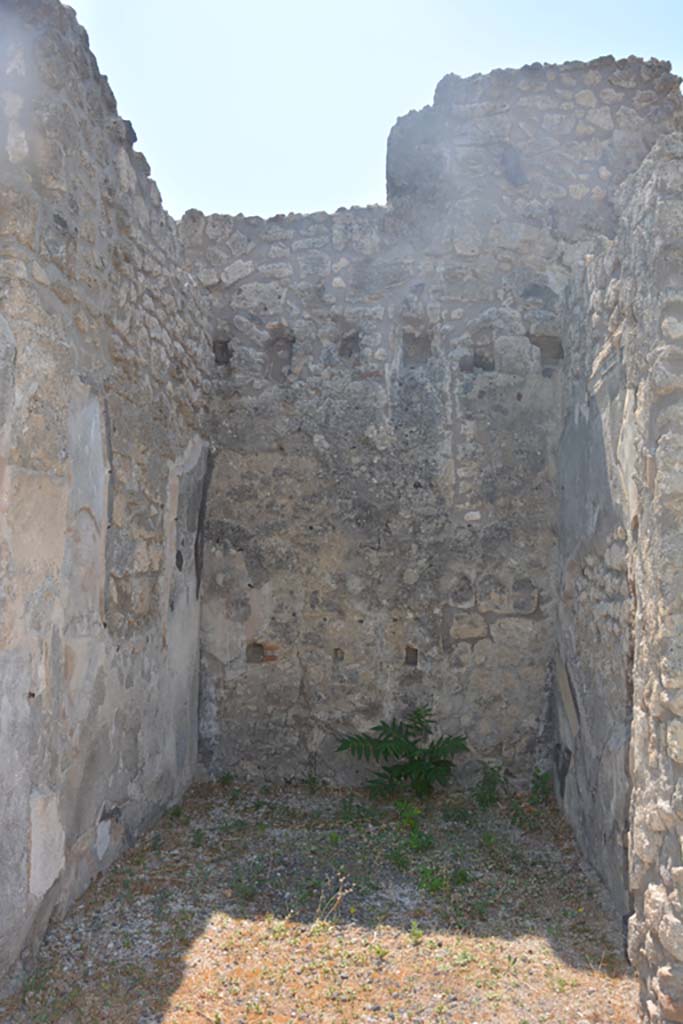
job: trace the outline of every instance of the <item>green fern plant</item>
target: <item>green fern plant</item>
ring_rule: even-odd
[[[390,795],[402,784],[408,784],[417,797],[425,797],[433,792],[435,784],[446,785],[453,767],[455,754],[468,750],[465,736],[443,735],[430,739],[435,730],[435,723],[430,706],[419,706],[403,720],[382,721],[367,732],[350,734],[341,738],[338,751],[347,751],[358,760],[387,762],[371,776],[368,786],[376,795]]]

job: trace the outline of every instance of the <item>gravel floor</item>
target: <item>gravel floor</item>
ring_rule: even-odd
[[[196,788],[76,904],[66,919],[51,928],[33,974],[12,1004],[0,1005],[1,1024],[251,1024],[255,1022],[474,1024],[636,1024],[636,985],[622,956],[621,937],[602,909],[602,894],[581,871],[577,851],[563,823],[552,808],[535,808],[517,796],[483,811],[472,798],[452,791],[418,807],[409,800],[375,803],[362,794],[311,787],[258,787],[225,782]]]

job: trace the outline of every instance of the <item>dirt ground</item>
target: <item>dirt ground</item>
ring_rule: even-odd
[[[603,910],[600,890],[581,870],[576,847],[555,809],[509,795],[494,807],[481,808],[472,796],[451,790],[420,805],[410,800],[371,802],[363,793],[325,789],[318,786],[258,787],[228,780],[194,789],[74,905],[66,919],[51,928],[34,971],[13,1003],[0,1006],[1,1024],[288,1024],[292,1022],[368,1024],[636,1024],[636,986],[623,956],[621,933]]]

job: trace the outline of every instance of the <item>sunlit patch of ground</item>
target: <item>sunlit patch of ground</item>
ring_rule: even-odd
[[[256,787],[227,784],[197,788],[87,893],[66,919],[51,929],[34,973],[13,1005],[0,1007],[2,1024],[239,1024],[295,1022],[449,1024],[636,1024],[636,987],[621,953],[621,937],[602,909],[600,894],[581,872],[576,849],[555,811],[510,799],[485,811],[468,797],[451,792],[417,808],[409,802],[370,803],[363,795],[308,787]]]

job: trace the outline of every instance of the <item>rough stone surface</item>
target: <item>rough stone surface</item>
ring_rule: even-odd
[[[399,119],[389,138],[386,206],[266,220],[188,212],[178,225],[170,219],[72,13],[56,0],[0,0],[0,746],[4,760],[0,809],[0,972],[34,948],[49,921],[165,806],[201,771],[349,781],[358,777],[335,750],[338,734],[430,702],[444,730],[466,733],[473,751],[526,773],[534,763],[553,764],[557,793],[581,845],[629,922],[629,950],[642,978],[643,1011],[651,1022],[683,1021],[683,782],[683,608],[681,602],[683,491],[683,109],[678,80],[663,62],[607,59],[441,80],[432,106]]]
[[[538,311],[520,295],[505,303],[499,269],[489,253],[468,265],[471,297],[459,291],[460,264],[433,219],[432,249],[428,254],[394,212],[379,209],[266,222],[188,214],[180,228],[193,266],[223,265],[235,234],[245,238],[254,271],[244,283],[211,288],[217,337],[231,357],[218,359],[208,426],[216,451],[207,515],[206,575],[202,603],[202,746],[212,769],[338,778],[349,770],[348,759],[335,756],[336,735],[428,700],[446,729],[466,732],[474,750],[515,760],[530,754],[536,744],[554,638],[554,503],[552,455],[560,390],[556,366],[548,371],[526,334]],[[516,270],[524,283],[547,280],[539,266]],[[268,258],[277,246],[276,277]],[[509,350],[522,354],[505,366]]]
[[[54,2],[0,3],[0,747],[3,765],[0,804],[0,971],[4,972],[40,937],[52,912],[60,912],[138,831],[191,781],[197,764],[198,613],[195,548],[208,446],[199,437],[202,382],[210,355],[208,319],[201,294],[181,265],[176,226],[164,212],[143,158],[131,150],[127,129],[70,10]],[[177,549],[185,553],[182,569],[177,566]]]
[[[539,749],[557,640],[558,461],[564,393],[562,368],[569,337],[566,299],[582,257],[599,233],[615,229],[614,189],[681,112],[678,85],[666,66],[604,59],[589,66],[537,67],[462,80],[451,75],[438,85],[434,106],[400,119],[388,141],[388,206],[270,219],[186,214],[180,226],[190,268],[207,283],[213,306],[216,366],[208,429],[217,450],[207,524],[207,573],[202,606],[202,750],[213,771],[236,767],[243,771],[354,777],[334,753],[337,734],[428,699],[446,728],[466,732],[474,751],[520,765]],[[606,701],[621,723],[616,734],[608,717],[615,797],[591,812],[606,815],[623,849],[627,736],[621,662]],[[602,873],[615,874],[610,842]],[[621,612],[629,648],[628,593]],[[568,463],[585,439],[569,441]],[[591,772],[604,752],[590,750]],[[614,884],[623,901],[624,876]]]

